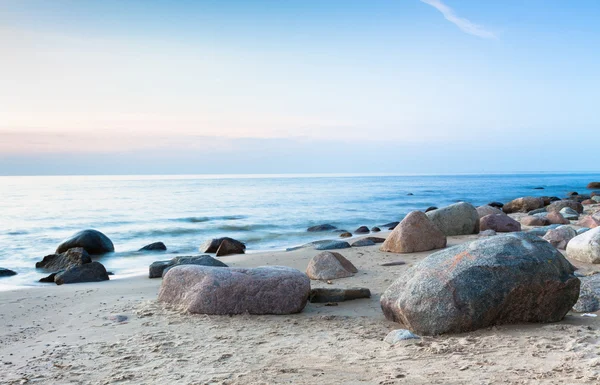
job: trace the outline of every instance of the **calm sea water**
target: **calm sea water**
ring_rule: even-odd
[[[0,266],[18,271],[18,276],[0,279],[0,286],[33,285],[43,274],[34,270],[35,262],[54,251],[61,240],[82,229],[91,228],[98,229],[110,237],[115,245],[116,252],[101,259],[109,271],[113,271],[117,277],[147,271],[148,264],[155,260],[171,258],[172,254],[197,254],[198,245],[211,237],[228,236],[247,242],[248,252],[280,249],[318,239],[337,238],[336,234],[306,233],[306,228],[312,225],[330,223],[351,232],[361,225],[373,226],[400,220],[411,210],[422,210],[430,206],[443,206],[462,200],[478,205],[494,201],[504,202],[523,195],[554,195],[563,198],[568,191],[586,192],[587,182],[600,179],[598,174],[479,175],[431,176],[317,176],[313,175],[243,176],[88,176],[58,177],[0,177]],[[135,251],[143,246],[156,241],[163,241],[169,249],[166,254],[142,254]],[[532,189],[539,186],[545,190]]]

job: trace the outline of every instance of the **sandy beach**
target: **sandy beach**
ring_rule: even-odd
[[[372,298],[344,302],[331,306],[309,303],[301,314],[281,316],[215,316],[183,314],[156,302],[161,280],[144,277],[117,279],[105,282],[24,289],[0,293],[0,364],[0,384],[156,384],[340,384],[594,384],[600,382],[600,355],[598,350],[600,319],[570,312],[560,323],[499,326],[464,334],[427,337],[391,346],[382,341],[387,333],[402,326],[386,320],[380,310],[379,297],[392,281],[413,264],[431,253],[396,254],[380,252],[377,245],[340,251],[360,270],[354,277],[336,280],[330,283],[311,281],[312,287],[368,287],[372,293]],[[267,265],[284,265],[304,271],[315,250],[302,250],[222,257],[230,266],[251,267]],[[448,237],[449,246],[475,239],[477,235]],[[586,274],[599,269],[595,266],[575,263]],[[407,264],[398,266],[380,266],[384,263],[402,260]]]

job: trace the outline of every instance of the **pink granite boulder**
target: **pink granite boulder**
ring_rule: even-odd
[[[546,218],[550,223],[551,224],[570,224],[570,221],[565,218],[558,212],[549,212]]]
[[[521,219],[521,224],[527,226],[546,226],[550,224],[550,221],[546,218],[542,216],[539,216],[529,215],[522,218]]]
[[[482,231],[487,230],[494,230],[497,232],[510,232],[521,231],[521,224],[507,215],[505,214],[490,214],[485,216],[480,219],[480,228]]]
[[[221,315],[244,314],[289,314],[301,312],[306,305],[310,291],[310,281],[306,275],[293,268],[278,266],[272,266],[252,268],[227,268],[192,265],[182,265],[171,268],[164,276],[158,297],[159,301],[173,306],[189,313]]]
[[[325,280],[343,278],[353,276],[358,270],[352,263],[340,254],[336,252],[325,251],[312,258],[307,267],[306,273],[309,278],[315,280]]]
[[[511,213],[520,212],[527,212],[538,209],[544,207],[544,199],[537,197],[522,197],[513,200],[504,205],[502,209],[507,214]]]
[[[570,240],[577,236],[577,232],[573,228],[569,226],[560,226],[555,229],[551,229],[544,235],[543,239],[547,241],[555,247],[564,250],[567,246]]]
[[[381,246],[380,250],[385,252],[402,253],[407,253],[425,251],[442,248],[446,247],[447,241],[446,237],[438,227],[429,219],[427,215],[419,211],[413,211],[406,216],[396,227]]]

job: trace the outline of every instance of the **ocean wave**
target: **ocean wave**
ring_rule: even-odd
[[[216,227],[216,229],[225,231],[240,232],[247,232],[274,228],[276,226],[269,224],[251,224],[247,225],[223,225]]]
[[[125,234],[124,238],[129,239],[144,238],[148,238],[164,236],[175,237],[184,235],[195,234],[200,234],[202,230],[191,228],[165,228],[161,229],[151,229],[135,231],[131,231]]]
[[[170,219],[173,221],[193,223],[199,223],[212,221],[217,220],[226,220],[224,221],[233,220],[239,220],[247,218],[246,216],[240,215],[232,215],[228,216],[223,216],[201,217],[186,217],[182,218]]]

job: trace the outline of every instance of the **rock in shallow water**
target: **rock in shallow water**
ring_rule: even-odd
[[[203,253],[216,253],[223,242],[227,240],[230,245],[235,245],[235,249],[241,249],[245,250],[246,248],[245,244],[232,238],[226,237],[216,238],[206,241],[200,246],[199,250]]]
[[[356,229],[354,233],[357,234],[365,234],[370,232],[369,228],[366,226],[360,226],[360,227]]]
[[[336,227],[332,225],[328,224],[320,224],[322,225],[318,225],[310,227],[306,230],[309,232],[316,232],[331,231],[336,229]]]
[[[353,276],[358,270],[352,263],[340,254],[335,252],[322,252],[310,260],[306,272],[307,276],[311,279],[316,280],[325,280],[343,278]]]
[[[168,249],[167,248],[163,242],[156,242],[151,244],[150,244],[143,247],[138,251],[165,251]]]
[[[0,277],[4,277],[13,276],[17,274],[17,273],[9,269],[4,268],[0,268]]]
[[[54,278],[54,282],[58,285],[76,283],[93,282],[108,281],[109,277],[105,268],[100,262],[92,262],[79,266],[73,267],[67,270],[57,273]]]
[[[279,266],[275,266],[252,268],[221,268],[191,265],[181,265],[170,269],[164,276],[158,297],[159,301],[175,306],[189,313],[222,315],[231,314],[289,314],[301,312],[306,305],[310,291],[310,281],[306,275],[295,269]]]
[[[513,233],[478,240],[434,253],[407,271],[387,289],[381,298],[381,305],[387,319],[401,323],[416,333],[430,335],[465,332],[498,324],[526,322],[552,322],[561,320],[577,301],[580,282],[574,275],[574,267],[553,247],[545,241],[525,233]]]
[[[246,247],[242,242],[232,239],[228,238],[224,238],[220,244],[215,254],[217,256],[223,256],[239,254],[244,254]]]
[[[392,232],[381,246],[380,250],[385,252],[402,253],[406,253],[426,251],[445,247],[447,242],[446,237],[442,231],[429,219],[427,215],[419,211],[413,211],[406,216]]]
[[[36,263],[36,268],[39,268],[52,271],[64,270],[92,262],[91,258],[87,251],[84,248],[78,247],[76,248],[72,248],[62,253],[45,256],[42,261]]]
[[[90,255],[97,255],[110,252],[114,252],[114,246],[111,240],[104,234],[96,230],[89,229],[78,232],[60,244],[55,252],[58,254],[62,253],[72,248],[80,247],[85,249]]]

